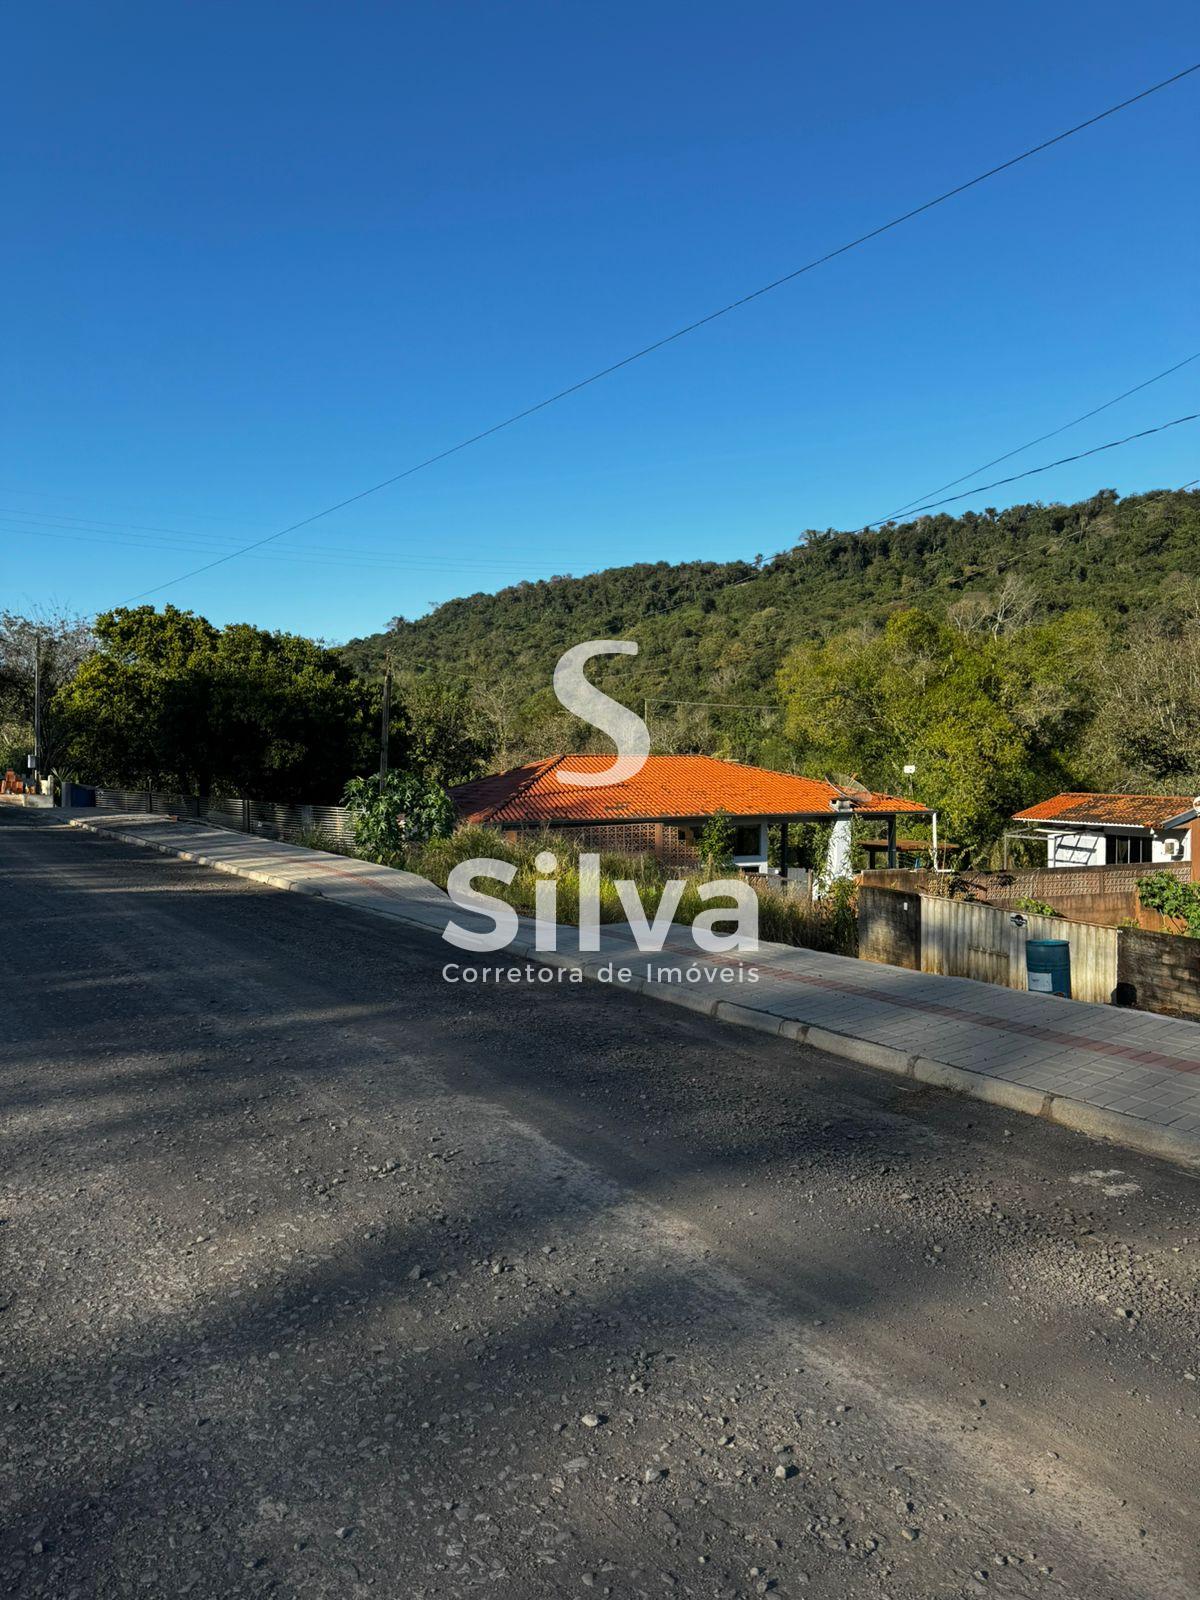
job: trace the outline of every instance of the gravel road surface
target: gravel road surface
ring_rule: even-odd
[[[444,983],[448,947],[423,934],[44,822],[0,816],[3,907],[0,1211],[0,1593],[44,1597],[552,1597],[1017,1597],[1160,1600],[1198,1595],[1200,1185],[1185,1173],[1060,1130],[597,985]]]

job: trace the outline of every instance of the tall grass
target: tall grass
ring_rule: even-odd
[[[352,845],[347,843],[335,833],[314,827],[300,830],[288,841],[306,848],[353,857],[359,856],[360,852]]]
[[[567,924],[579,924],[580,847],[564,836],[551,833],[523,834],[512,843],[492,829],[464,825],[450,837],[412,846],[383,864],[403,867],[445,887],[452,868],[473,857],[505,860],[517,868],[511,883],[488,882],[486,891],[529,915],[535,910],[535,884],[545,877],[536,870],[535,859],[542,850],[552,853],[560,864],[554,877],[557,887],[557,921]],[[848,955],[857,955],[857,928],[852,891],[840,886],[814,906],[770,886],[758,887],[759,933],[763,940]],[[607,924],[627,920],[617,887],[618,879],[634,883],[648,921],[655,917],[667,884],[677,877],[651,856],[627,856],[600,852],[599,919]],[[689,928],[697,914],[721,903],[702,901],[698,889],[704,878],[687,878],[673,921]]]

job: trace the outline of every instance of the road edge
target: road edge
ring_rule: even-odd
[[[1038,1117],[1088,1137],[1098,1139],[1191,1169],[1200,1168],[1200,1135],[1170,1132],[1124,1114],[980,1074],[962,1067],[742,1005],[635,978],[615,986],[737,1026],[804,1043],[827,1054],[1015,1112]],[[136,846],[278,889],[323,897],[319,885],[287,880],[264,870],[206,856],[202,851],[144,838],[111,826],[71,817],[69,827]],[[586,979],[594,980],[598,969],[612,965],[597,958],[581,958],[514,945],[518,954],[533,956],[544,965],[578,969]],[[400,910],[379,911],[371,907],[349,905],[348,910],[406,924],[429,934],[429,924]]]

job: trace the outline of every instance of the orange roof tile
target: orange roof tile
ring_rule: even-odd
[[[1070,822],[1095,825],[1124,825],[1155,829],[1194,810],[1195,802],[1191,797],[1164,795],[1140,795],[1117,793],[1068,792],[1060,794],[1014,814],[1014,821]]]
[[[557,823],[653,821],[705,818],[722,809],[734,817],[798,817],[827,820],[833,815],[832,802],[846,794],[831,783],[698,755],[649,756],[638,775],[615,785],[573,786],[563,783],[555,771],[561,762],[569,769],[600,773],[609,769],[614,759],[606,755],[560,755],[453,788],[450,792],[463,821],[518,826],[550,826]],[[853,793],[856,814],[882,816],[896,813],[927,815],[927,807],[915,801],[884,794]]]

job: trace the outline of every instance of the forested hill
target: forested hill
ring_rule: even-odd
[[[764,562],[648,564],[614,568],[583,578],[559,577],[450,601],[416,622],[399,619],[387,631],[349,643],[343,653],[360,672],[374,673],[389,649],[399,670],[503,686],[517,701],[549,687],[554,663],[565,648],[589,638],[635,639],[641,647],[637,662],[621,662],[622,697],[668,693],[684,697],[736,688],[738,697],[769,684],[787,649],[801,641],[884,620],[890,612],[915,605],[943,614],[996,604],[998,597],[1047,617],[1078,608],[1095,612],[1121,637],[1131,620],[1166,613],[1200,575],[1200,492],[1159,491],[1123,498],[1104,490],[1089,500],[1071,505],[1022,504],[1005,510],[928,517],[863,533],[809,532],[793,547]]]

